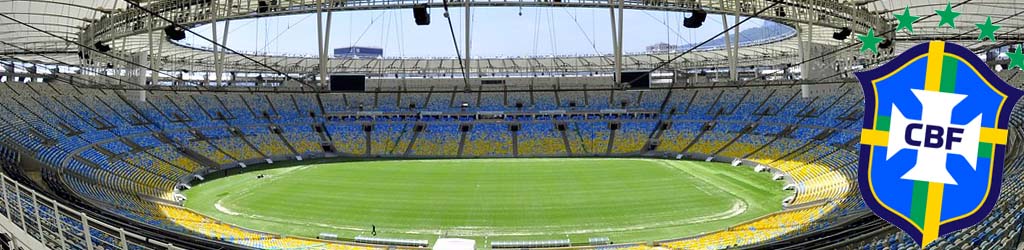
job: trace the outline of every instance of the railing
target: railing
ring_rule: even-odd
[[[400,246],[425,247],[429,245],[429,242],[426,240],[410,239],[382,238],[361,236],[354,237],[355,242],[370,244],[376,244],[387,245]]]
[[[571,246],[571,241],[568,239],[564,239],[560,240],[554,240],[532,241],[497,241],[491,242],[491,247],[494,248],[550,248],[567,247]]]
[[[20,247],[28,249],[42,245],[51,249],[135,249],[176,250],[183,249],[170,244],[153,240],[97,220],[76,209],[64,205],[39,193],[31,188],[20,183],[0,173],[0,217],[0,224],[12,237],[14,250]],[[12,224],[15,228],[8,228]]]

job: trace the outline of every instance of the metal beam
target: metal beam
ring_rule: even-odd
[[[323,0],[317,0],[316,12],[317,24],[317,36],[319,56],[318,71],[319,69],[319,87],[326,86],[326,70],[325,68],[326,66],[324,61],[326,56],[324,37],[323,20],[322,16],[323,8]]]
[[[624,4],[625,0],[619,0],[618,13],[618,30],[617,49],[616,53],[617,61],[615,71],[617,82],[615,82],[616,85],[623,81],[622,77],[623,59],[623,47],[624,29],[623,25],[624,17]]]
[[[729,32],[729,27],[728,20],[726,14],[721,14],[721,21],[723,28],[724,33],[724,37],[726,56],[726,60],[727,60],[730,77],[731,80],[731,73],[737,71],[733,66],[733,59],[734,59],[732,47],[732,38]]]
[[[154,68],[154,62],[159,60],[155,56],[153,49],[149,49],[148,54],[149,60],[148,60],[150,68]],[[148,32],[147,42],[149,48],[154,48],[154,32]],[[150,85],[154,85],[158,83],[157,72],[151,71],[150,74]],[[155,24],[153,21],[153,17],[148,17],[147,25],[151,28],[155,26]]]
[[[220,52],[218,52],[223,50],[215,44],[213,45],[213,53],[215,65],[215,83],[213,84],[218,86],[222,83],[222,79],[223,66],[220,59]],[[215,43],[218,37],[217,32],[217,21],[220,14],[217,2],[219,0],[210,0],[211,12],[212,12],[211,19],[212,28],[211,29],[212,36],[211,37]],[[224,33],[227,34],[226,30]]]
[[[737,68],[739,53],[740,27],[736,26],[733,31],[734,31],[735,36],[733,40],[733,46],[732,55],[729,62],[730,66],[730,80],[734,81],[738,81],[739,72],[738,72]],[[737,5],[734,9],[734,22],[738,24],[740,21],[740,11],[739,7],[740,3],[740,0],[735,0],[735,4]],[[724,35],[729,36],[729,34],[727,33]]]
[[[616,17],[614,9],[614,0],[608,0],[609,12],[610,21],[611,21],[610,27],[612,38],[611,42],[612,44],[614,57],[613,62],[613,67],[618,68],[621,62],[618,56],[618,38],[616,24]],[[613,80],[612,84],[615,84],[619,82],[619,74],[615,73],[613,76]]]
[[[221,78],[224,72],[224,66],[225,50],[220,48],[217,58],[217,67],[218,82],[222,82]],[[230,27],[231,19],[225,21],[225,23],[222,36],[223,36],[220,44],[227,45],[228,36],[230,32]],[[232,10],[235,9],[230,7],[233,5],[233,0],[228,0],[226,5],[228,8],[224,11],[228,16],[232,15]],[[216,36],[212,38],[216,41]]]
[[[464,1],[465,11],[465,60],[464,67],[466,67],[465,78],[469,78],[469,75],[472,69],[470,62],[471,60],[471,18],[470,1]],[[469,87],[467,80],[467,91]]]
[[[328,58],[330,55],[330,33],[331,29],[332,17],[333,12],[329,11],[327,14],[326,26],[323,31],[324,35],[323,47],[322,54],[320,58],[321,72],[321,87],[326,86],[326,82],[328,77],[328,69],[330,68]],[[328,0],[331,4],[335,0]]]

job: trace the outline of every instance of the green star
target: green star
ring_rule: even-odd
[[[1007,53],[1007,55],[1011,61],[1008,66],[1007,69],[1014,69],[1012,68],[1017,67],[1023,69],[1024,69],[1024,54],[1022,54],[1022,47],[1018,43],[1015,53]]]
[[[980,41],[984,41],[984,38],[988,38],[995,43],[996,39],[994,32],[1002,26],[993,25],[990,16],[988,16],[984,24],[978,23],[976,25],[980,31],[978,39]]]
[[[862,44],[861,49],[860,47],[860,52],[864,52],[866,50],[871,50],[875,54],[879,54],[877,49],[879,43],[885,39],[879,37],[875,37],[873,28],[870,28],[867,34],[863,35],[856,36],[861,40]]]
[[[919,17],[911,15],[909,11],[909,7],[906,7],[902,15],[898,15],[894,14],[899,22],[898,26],[895,31],[899,31],[903,29],[909,30],[907,31],[912,34],[914,33],[913,29],[912,24],[919,19]]]
[[[944,23],[947,24],[952,28],[956,28],[955,24],[954,19],[960,15],[960,13],[953,11],[951,4],[948,2],[945,10],[934,10],[941,18],[940,23],[939,21],[938,27],[942,27]]]

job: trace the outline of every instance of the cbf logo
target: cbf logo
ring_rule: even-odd
[[[989,214],[997,200],[1001,185],[1003,161],[1010,111],[1021,95],[1020,91],[1008,85],[994,74],[973,52],[956,44],[934,41],[915,46],[888,63],[874,70],[857,73],[865,93],[865,116],[861,138],[859,176],[859,184],[864,201],[874,213],[906,232],[923,247],[945,234],[974,225]]]

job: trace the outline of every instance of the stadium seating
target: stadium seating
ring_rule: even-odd
[[[513,147],[512,144],[511,133],[509,130],[508,125],[499,123],[481,123],[473,125],[470,132],[466,133],[466,137],[462,156],[467,157],[492,157],[511,156]]]
[[[332,146],[340,156],[407,157],[425,158],[442,157],[642,156],[657,153],[714,156],[760,163],[786,175],[797,192],[786,210],[719,231],[660,243],[666,247],[690,249],[718,249],[782,239],[824,228],[853,212],[866,210],[857,196],[856,175],[857,152],[850,146],[859,134],[859,118],[849,118],[850,110],[862,104],[857,95],[843,95],[836,98],[800,98],[798,87],[739,87],[718,89],[625,91],[613,90],[577,91],[384,93],[306,94],[176,94],[158,92],[141,101],[58,83],[30,83],[51,85],[61,92],[25,95],[0,99],[1,129],[11,141],[38,154],[33,156],[67,174],[54,175],[79,197],[108,207],[114,213],[155,227],[261,248],[367,249],[371,248],[256,232],[223,223],[175,205],[173,194],[179,184],[207,171],[270,158],[317,157],[330,154],[323,146]],[[1020,204],[1023,186],[1007,181],[1003,198],[993,216],[977,228],[947,238],[940,244],[949,248],[1001,248],[1007,245],[1004,234],[1019,232],[1024,208]],[[583,114],[536,115],[479,118],[472,115],[355,115],[356,111],[404,112],[412,110],[452,113],[484,111],[520,111],[512,106],[522,102],[524,111],[564,110]],[[68,236],[82,238],[81,219],[45,206],[26,207],[26,211],[39,209],[42,218],[59,218]],[[861,241],[856,249],[905,248],[910,240],[886,234]],[[96,245],[120,245],[119,239],[107,231],[89,231]],[[1007,178],[1021,178],[1021,161],[1007,165]],[[5,83],[12,89],[32,93],[24,83]],[[601,112],[608,109],[628,109],[645,115]],[[82,249],[82,242],[67,240]],[[1016,111],[1013,120],[1024,121]],[[856,87],[843,85],[844,92]],[[652,150],[643,146],[658,145]]]
[[[373,129],[371,132],[371,154],[376,155],[387,155],[400,156],[405,154],[409,144],[415,134],[414,127],[415,125],[411,123],[395,123],[382,122],[373,125]]]
[[[430,123],[416,138],[416,143],[414,144],[410,153],[414,155],[423,156],[457,156],[461,135],[460,128],[460,124],[452,123],[450,119],[445,119],[443,123]]]
[[[639,152],[648,140],[651,132],[653,132],[656,122],[652,121],[638,121],[634,122],[626,120],[626,122],[622,122],[620,127],[615,134],[613,146],[611,152],[613,154],[626,154],[635,152]]]
[[[733,246],[749,245],[771,240],[795,231],[807,231],[814,224],[824,215],[828,213],[826,205],[819,205],[784,211],[756,219],[750,222],[731,227],[728,229],[681,240],[661,243],[665,246],[680,249],[723,249]]]
[[[566,135],[569,140],[569,144],[574,155],[602,155],[607,154],[610,131],[608,123],[603,121],[596,122],[581,120],[572,120],[568,122],[568,127],[566,131]]]
[[[336,123],[332,122],[327,124],[327,129],[330,133],[333,144],[338,152],[351,154],[354,155],[362,155],[366,154],[366,135],[363,131],[362,124],[354,124]]]
[[[567,155],[566,149],[561,132],[557,130],[556,125],[548,121],[540,121],[536,122],[527,122],[521,123],[521,130],[517,132],[519,154],[533,156],[563,156]]]

